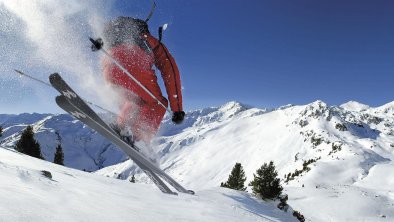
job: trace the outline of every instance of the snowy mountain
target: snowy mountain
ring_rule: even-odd
[[[32,125],[35,133],[36,140],[40,143],[43,156],[47,161],[53,161],[56,146],[60,142],[63,148],[65,157],[65,165],[77,169],[89,171],[93,171],[103,167],[112,165],[120,162],[126,160],[126,155],[110,143],[100,135],[69,115],[65,114],[54,115],[52,114],[35,114],[5,115],[0,115],[0,124],[4,129],[3,135],[0,139],[0,146],[5,147],[12,148],[20,137],[21,131],[28,125]]]
[[[272,110],[249,107],[236,102],[231,102],[217,108],[210,108],[189,112],[183,124],[175,126],[171,123],[169,117],[165,119],[153,147],[158,154],[160,167],[186,187],[197,192],[217,187],[226,180],[234,164],[238,162],[242,164],[247,176],[247,183],[253,179],[253,174],[264,163],[273,160],[282,179],[285,193],[289,194],[289,204],[311,221],[363,221],[392,220],[394,216],[394,179],[394,102],[375,108],[352,101],[339,106],[329,106],[320,100],[310,104],[301,106],[289,105]],[[56,141],[56,131],[60,135],[65,153],[66,165],[79,169],[98,170],[95,174],[128,180],[135,173],[138,183],[151,183],[131,161],[126,161],[125,156],[101,137],[66,115],[45,115],[35,114],[30,118],[25,115],[20,116],[0,116],[0,123],[4,123],[6,129],[0,146],[11,147],[15,141],[21,128],[26,124],[32,123],[38,133],[37,138],[45,149],[44,155],[47,160],[54,152]]]
[[[232,101],[218,108],[209,108],[188,113],[185,123],[180,126],[173,126],[168,118],[164,123],[155,146],[161,157],[160,162],[161,167],[187,187],[196,190],[219,186],[220,182],[224,182],[236,162],[240,162],[244,168],[249,182],[258,168],[264,163],[273,160],[283,181],[285,192],[289,194],[289,204],[299,210],[310,220],[315,221],[376,220],[394,218],[394,192],[392,188],[394,184],[394,130],[394,102],[380,107],[373,108],[354,102],[338,106],[329,106],[320,100],[304,106],[286,106],[273,110],[252,108]],[[138,172],[130,160],[120,164],[99,170],[97,174],[121,178],[127,178]],[[146,177],[140,173],[137,180],[147,182]]]

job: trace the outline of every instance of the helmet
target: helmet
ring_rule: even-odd
[[[142,40],[141,41],[141,37],[145,34],[149,34],[148,26],[146,22],[138,18],[126,17],[121,16],[111,21],[105,26],[104,33],[104,40],[107,46],[112,47],[124,43],[129,43],[140,44]]]

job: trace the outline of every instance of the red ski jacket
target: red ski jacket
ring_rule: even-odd
[[[170,103],[170,107],[173,112],[183,111],[181,85],[180,74],[176,62],[164,44],[160,42],[148,32],[140,34],[139,39],[130,42],[128,36],[123,36],[120,42],[118,38],[110,43],[109,53],[116,59],[141,83],[166,106],[168,106],[168,100],[163,96],[157,81],[157,77],[153,68],[153,64],[160,70],[165,86]],[[135,93],[146,103],[158,103],[154,99],[121,70],[109,60],[104,60],[104,73],[108,81],[121,86]]]

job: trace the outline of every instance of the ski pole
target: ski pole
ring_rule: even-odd
[[[91,38],[88,39],[93,43],[92,48],[92,50],[95,51],[100,51],[106,56],[119,68],[126,74],[146,92],[154,99],[158,102],[158,104],[162,106],[169,114],[172,114],[171,110],[166,107],[162,102],[141,83],[122,65],[114,58],[104,49],[102,48],[103,44],[104,43],[100,40],[102,39],[95,40]]]
[[[53,87],[49,84],[39,79],[32,76],[28,75],[23,72],[19,70],[14,69],[14,71],[15,71],[22,76],[26,77],[30,79],[38,82],[52,88]]]
[[[150,20],[156,8],[156,2],[153,2],[152,7],[150,12],[145,20],[146,23]]]
[[[25,73],[19,70],[15,70],[17,69],[13,70],[15,71],[22,76],[23,76],[35,81],[47,86],[51,88],[53,88],[53,86],[39,79]],[[91,102],[87,100],[83,99],[84,103],[85,101],[86,103],[96,107],[113,115],[118,116],[117,114],[109,110],[102,107]]]

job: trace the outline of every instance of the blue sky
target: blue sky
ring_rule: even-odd
[[[303,0],[293,1],[221,1],[214,1],[168,1],[160,2],[160,7],[165,13],[156,17],[157,20],[170,18],[170,28],[166,34],[165,41],[173,51],[182,70],[186,98],[202,107],[208,104],[220,104],[227,100],[235,100],[261,107],[274,107],[289,103],[296,104],[304,104],[319,99],[331,104],[339,104],[351,100],[356,100],[374,106],[393,101],[394,59],[394,1],[307,1]]]
[[[387,0],[368,1],[360,0],[355,1],[351,0],[342,1],[336,0],[277,0],[273,1],[257,0],[234,0],[230,1],[220,0],[203,1],[199,0],[157,0],[157,9],[150,23],[151,32],[155,34],[158,26],[165,23],[170,24],[164,35],[164,41],[174,56],[180,69],[184,90],[184,100],[185,110],[215,106],[234,100],[258,107],[276,107],[287,104],[306,104],[318,99],[322,100],[331,105],[344,103],[350,100],[355,100],[373,106],[378,106],[394,100],[392,84],[394,80],[394,2]],[[121,15],[146,17],[152,4],[148,1],[116,1],[111,10],[111,16]],[[23,101],[31,107],[35,104],[27,101],[35,100],[25,94],[20,96],[22,105],[18,108],[18,112],[24,109]],[[45,112],[54,111],[48,106],[34,107],[34,111]],[[10,109],[6,103],[0,112],[6,112]]]

